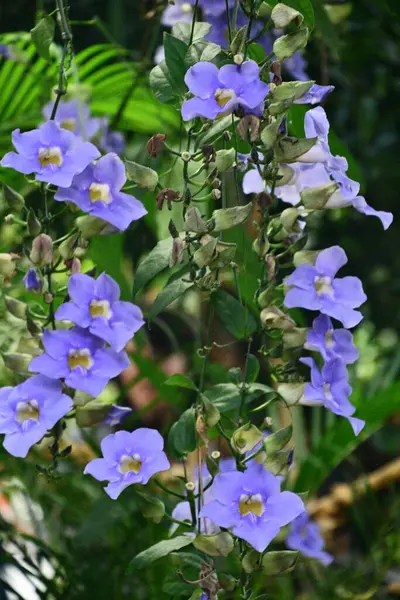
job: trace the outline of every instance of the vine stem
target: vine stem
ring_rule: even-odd
[[[192,45],[193,41],[195,28],[197,11],[198,9],[199,0],[196,0],[194,7],[191,28],[190,36],[188,45],[189,47]]]
[[[246,39],[244,51],[244,60],[246,60],[249,45],[251,33],[252,26],[255,14],[255,6],[256,0],[253,0],[250,14],[249,21],[246,34]]]

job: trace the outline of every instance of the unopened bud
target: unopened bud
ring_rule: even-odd
[[[54,297],[51,293],[47,292],[43,295],[43,299],[46,304],[51,304],[53,302],[54,298]]]
[[[151,137],[146,146],[147,152],[150,158],[156,158],[163,148],[167,135],[161,133],[157,133]]]
[[[20,319],[24,319],[26,315],[27,310],[27,306],[25,303],[18,300],[14,298],[9,296],[5,296],[5,304],[8,311],[15,317]]]
[[[172,219],[171,218],[168,225],[168,229],[170,234],[174,239],[179,237],[179,233]]]
[[[190,493],[194,492],[195,488],[195,484],[192,482],[187,482],[185,486],[186,490]]]
[[[244,59],[244,58],[243,54],[239,53],[237,54],[235,54],[233,58],[234,63],[239,66],[243,63]]]
[[[81,262],[78,258],[74,257],[71,262],[70,268],[71,274],[76,274],[80,273],[81,269]]]
[[[285,209],[280,216],[280,220],[286,232],[291,233],[295,231],[298,232],[297,220],[301,214],[296,208],[293,207]]]
[[[76,218],[76,224],[81,233],[84,238],[89,239],[96,235],[107,235],[114,232],[118,231],[117,228],[102,219],[97,217],[93,215],[87,215]]]
[[[51,238],[46,234],[41,234],[33,240],[30,256],[31,261],[35,264],[41,266],[48,265],[52,263],[53,257],[53,242]]]
[[[212,191],[212,195],[213,199],[217,201],[221,199],[222,195],[222,194],[221,190],[217,189],[213,189]]]
[[[268,416],[264,418],[264,422],[267,427],[271,427],[273,422],[271,417]]]
[[[285,349],[291,349],[296,348],[303,347],[305,343],[307,334],[307,328],[300,328],[294,327],[284,332],[283,337],[283,344]]]
[[[78,245],[80,235],[81,234],[77,233],[72,235],[62,242],[59,246],[59,252],[62,258],[65,260],[71,259],[74,255],[74,253]]]
[[[6,367],[11,370],[18,373],[27,373],[29,365],[32,359],[32,355],[28,354],[18,353],[6,353],[2,355]]]
[[[183,262],[185,245],[183,241],[180,237],[174,237],[172,244],[172,248],[170,258],[169,266],[171,267],[182,262]]]
[[[202,152],[205,159],[206,163],[213,162],[215,159],[215,151],[212,145],[211,144],[207,144],[202,147]]]
[[[20,212],[23,208],[25,204],[23,196],[21,195],[8,185],[3,184],[3,192],[4,198],[7,204],[12,210],[16,212]]]
[[[215,178],[212,182],[211,186],[212,184],[213,189],[220,189],[222,184],[221,180],[219,178]]]
[[[265,256],[269,250],[270,246],[270,244],[267,238],[266,237],[261,239],[258,238],[254,240],[252,247],[254,252],[256,252],[259,257],[261,258]]]
[[[260,314],[260,319],[264,327],[275,329],[280,329],[284,330],[293,328],[295,325],[295,323],[291,317],[286,313],[281,310],[276,306],[270,306],[263,309]]]
[[[27,221],[27,226],[29,234],[33,237],[39,235],[39,234],[41,230],[41,224],[35,214],[31,209],[28,214]]]
[[[304,264],[308,264],[315,265],[316,260],[320,252],[321,251],[314,251],[302,250],[295,253],[293,258],[294,266],[297,267]]]
[[[269,255],[265,256],[265,262],[267,266],[267,277],[269,281],[273,281],[275,277],[276,267],[276,260],[274,256],[272,255]]]
[[[42,329],[33,319],[28,316],[27,321],[27,328],[32,337],[39,337],[42,333]]]
[[[273,77],[272,81],[275,85],[279,85],[282,84],[281,66],[280,62],[276,61],[275,61],[270,65],[270,70],[273,75]]]
[[[191,159],[191,153],[187,151],[185,151],[181,153],[181,159],[185,162],[189,162]]]
[[[298,403],[303,397],[305,385],[304,383],[279,383],[276,388],[277,393],[282,397],[286,404],[290,406]]]
[[[231,141],[232,137],[232,134],[228,131],[224,131],[223,135],[223,139],[226,141]]]
[[[15,261],[14,257],[10,254],[6,253],[0,253],[0,275],[7,279],[11,278],[15,273]]]
[[[4,222],[8,225],[12,225],[14,222],[14,216],[13,214],[9,214],[4,217]]]
[[[219,460],[221,455],[220,451],[214,451],[211,453],[211,457],[215,460]]]

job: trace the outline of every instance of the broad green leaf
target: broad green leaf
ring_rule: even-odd
[[[149,77],[149,82],[154,94],[159,101],[165,103],[174,100],[177,96],[177,91],[174,87],[170,78],[168,68],[164,59],[160,64],[155,66],[151,71]]]
[[[182,297],[187,290],[194,286],[194,282],[187,279],[188,275],[186,274],[181,278],[168,282],[162,291],[158,295],[150,309],[148,319],[151,320],[174,301]]]
[[[299,50],[305,47],[307,43],[309,35],[309,31],[307,27],[305,27],[300,29],[293,33],[288,34],[280,37],[274,42],[273,49],[277,59],[280,61],[290,58]]]
[[[143,515],[147,519],[151,519],[156,523],[160,523],[165,514],[165,506],[163,502],[158,498],[156,496],[147,494],[136,489],[136,495],[139,500],[140,509]]]
[[[248,383],[253,383],[257,380],[259,373],[260,369],[260,365],[258,360],[256,356],[252,354],[249,354],[247,359],[247,363],[246,380]]]
[[[137,293],[137,292],[153,279],[158,274],[169,266],[170,256],[173,241],[171,237],[160,241],[141,262],[138,267],[135,274],[132,293],[134,297]]]
[[[257,329],[257,323],[254,317],[247,308],[242,305],[235,297],[223,290],[219,290],[211,295],[211,301],[219,318],[222,323],[231,334],[238,339],[245,339],[252,335]]]
[[[232,117],[232,115],[229,115],[216,120],[203,135],[198,138],[197,143],[197,147],[200,147],[210,142],[221,134],[226,130],[232,127],[232,123],[234,123],[240,120],[236,117]]]
[[[191,379],[184,375],[179,373],[176,373],[170,377],[165,381],[165,385],[176,387],[180,387],[189,389],[193,390],[197,390],[197,387]]]
[[[240,391],[237,385],[230,383],[225,384],[218,384],[205,391],[204,394],[218,409],[222,413],[238,408],[240,406],[241,398]]]
[[[211,168],[217,167],[218,172],[223,173],[233,166],[235,162],[236,154],[235,150],[233,147],[229,149],[225,149],[217,150],[215,160],[210,164]]]
[[[264,437],[263,443],[265,450],[268,454],[272,454],[279,451],[283,449],[290,440],[292,436],[293,429],[291,425],[288,426],[277,431],[265,438]]]
[[[50,46],[53,41],[55,29],[55,23],[52,17],[46,16],[39,21],[31,31],[31,37],[34,44],[39,55],[45,59],[49,61],[51,60],[50,50]]]
[[[284,163],[289,163],[296,162],[298,158],[304,154],[314,146],[317,141],[317,137],[309,138],[296,138],[286,137],[279,141],[276,146],[276,161]]]
[[[185,63],[185,59],[188,48],[185,42],[168,33],[164,33],[164,40],[165,60],[169,74],[169,78],[173,86],[180,92],[186,92],[186,87],[184,81],[184,77],[187,70]]]
[[[316,445],[312,447],[300,465],[300,470],[294,486],[296,491],[303,491],[308,490],[311,494],[315,493],[334,468],[342,461],[359,445],[367,439],[380,428],[386,419],[400,410],[400,382],[396,382],[386,389],[378,392],[371,397],[367,397],[360,391],[352,395],[351,402],[357,407],[357,417],[366,420],[366,425],[357,437],[348,422],[345,418],[338,418],[332,427],[327,429]]]
[[[139,554],[130,562],[129,569],[130,572],[142,569],[159,559],[171,553],[191,544],[193,540],[191,537],[182,535],[174,538],[162,541],[152,546]]]
[[[215,426],[219,422],[220,418],[220,413],[218,409],[215,404],[211,402],[207,396],[201,393],[201,398],[203,403],[206,425],[210,428]]]
[[[173,26],[172,31],[172,35],[177,38],[185,42],[189,42],[191,33],[192,25],[191,23],[184,23],[180,22]],[[201,21],[195,23],[193,38],[193,42],[200,40],[206,36],[210,32],[211,28],[210,24],[206,22],[199,22]]]
[[[181,458],[196,449],[196,432],[195,428],[196,416],[195,408],[191,407],[184,412],[180,417],[172,426],[169,432],[168,439],[168,446],[176,457]]]

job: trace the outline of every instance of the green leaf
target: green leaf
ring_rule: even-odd
[[[149,82],[154,94],[159,101],[165,103],[173,101],[177,96],[177,91],[174,87],[170,78],[168,68],[164,59],[160,64],[155,66],[151,71],[149,77]]]
[[[137,269],[135,275],[132,293],[134,297],[139,290],[145,286],[158,274],[169,266],[170,256],[173,241],[171,237],[160,241],[159,241],[150,253],[142,260]]]
[[[248,46],[248,57],[253,60],[259,64],[263,62],[264,61],[266,57],[266,53],[264,47],[257,43],[253,43]]]
[[[380,428],[386,419],[400,410],[400,382],[398,382],[368,398],[360,390],[352,394],[351,401],[357,408],[357,417],[364,419],[367,423],[360,434],[356,436],[347,420],[343,418],[337,419],[333,426],[327,429],[318,442],[310,450],[300,465],[300,470],[295,485],[295,490],[300,491],[309,490],[310,494],[314,494],[332,471],[343,460],[359,445],[367,439]]]
[[[172,35],[177,38],[185,42],[189,42],[191,33],[192,25],[191,23],[184,23],[180,22],[173,26],[172,31]],[[210,24],[206,22],[199,22],[201,21],[195,23],[193,39],[193,42],[200,40],[206,36],[210,32],[211,28]]]
[[[97,236],[91,239],[88,255],[96,265],[99,273],[105,272],[118,282],[121,292],[121,300],[131,300],[130,287],[123,271],[123,260],[124,252],[123,248],[124,240],[124,235],[121,233],[115,233],[108,236]]]
[[[223,173],[233,166],[235,162],[236,154],[235,148],[231,147],[233,148],[217,150],[215,160],[210,164],[211,168],[217,167],[218,172]]]
[[[158,183],[158,176],[157,172],[150,168],[139,164],[135,162],[131,161],[125,160],[125,164],[127,171],[129,179],[133,180],[139,187],[145,188],[153,191],[156,187]]]
[[[249,574],[259,569],[260,567],[260,559],[262,555],[254,550],[251,550],[245,554],[242,560],[242,566],[245,573]]]
[[[55,23],[52,17],[46,16],[39,21],[31,31],[31,37],[34,44],[39,55],[45,59],[49,61],[51,60],[50,50],[50,46],[53,41],[55,29]]]
[[[260,365],[258,360],[255,355],[251,354],[249,354],[247,360],[247,365],[246,380],[248,383],[252,383],[256,381],[258,377],[260,369]]]
[[[195,385],[193,381],[186,376],[182,374],[176,373],[170,377],[165,381],[165,385],[185,388],[193,390],[197,390],[197,386]]]
[[[248,29],[247,25],[245,25],[238,30],[235,35],[230,46],[230,49],[233,55],[241,53],[243,51],[246,39]]]
[[[235,297],[223,290],[219,290],[211,295],[211,301],[219,318],[222,323],[231,334],[238,339],[245,339],[252,335],[257,329],[257,322],[254,317],[247,308],[242,305]]]
[[[151,320],[174,301],[180,298],[189,289],[194,286],[194,282],[185,279],[186,275],[181,278],[168,282],[164,289],[159,293],[150,309],[147,319]]]
[[[215,226],[213,231],[218,232],[227,230],[243,223],[247,220],[251,213],[254,204],[251,202],[244,206],[237,206],[223,209],[219,209],[213,212],[212,216]]]
[[[195,424],[196,420],[196,413],[195,408],[192,407],[183,412],[178,421],[174,423],[170,429],[168,437],[168,444],[175,457],[180,458],[195,450],[197,441],[196,436]]]
[[[228,383],[226,384],[218,384],[205,391],[204,394],[218,409],[222,413],[238,408],[240,406],[241,398],[239,388],[234,383]]]
[[[187,69],[185,62],[185,59],[188,48],[185,42],[168,33],[164,33],[164,40],[165,60],[169,73],[169,79],[173,86],[179,91],[183,93],[187,91],[184,79]]]
[[[273,148],[279,136],[279,132],[283,117],[281,117],[276,119],[271,123],[266,126],[261,132],[260,136],[263,143],[265,149],[269,150]]]
[[[185,64],[188,68],[201,61],[212,62],[221,52],[221,46],[207,40],[201,39],[191,45],[187,51],[185,59]]]
[[[11,210],[16,212],[20,212],[25,205],[24,197],[11,187],[5,184],[2,185],[4,199]]]
[[[271,576],[289,572],[294,569],[299,553],[296,551],[272,551],[266,553],[263,557],[261,565],[263,573],[268,576]]]
[[[271,14],[271,18],[274,24],[275,28],[279,29],[283,29],[294,23],[297,27],[301,26],[304,20],[304,16],[297,10],[292,8],[288,4],[278,3],[273,9]]]
[[[232,127],[232,124],[240,120],[236,117],[232,117],[232,115],[229,115],[216,120],[203,135],[199,138],[197,143],[197,147],[200,147],[208,143],[218,136],[226,130]]]
[[[232,436],[231,441],[232,448],[237,452],[241,454],[244,454],[252,450],[257,444],[263,440],[262,432],[254,425],[250,423],[247,423],[235,431]]]
[[[192,538],[182,535],[174,538],[162,541],[152,546],[139,554],[130,562],[129,571],[140,570],[151,564],[157,560],[173,552],[192,544]]]
[[[221,532],[217,534],[205,535],[198,535],[193,542],[194,547],[203,552],[211,556],[228,556],[234,547],[233,537],[228,532]]]

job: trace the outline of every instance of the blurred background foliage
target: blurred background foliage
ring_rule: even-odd
[[[399,0],[332,0],[323,7],[320,0],[313,0],[317,29],[305,53],[310,77],[321,84],[333,83],[337,88],[325,105],[332,126],[331,149],[347,157],[351,176],[362,182],[362,192],[373,207],[394,212],[395,222],[384,236],[377,220],[346,209],[328,211],[326,218],[312,221],[311,241],[314,248],[340,244],[349,256],[348,272],[361,277],[369,299],[363,310],[366,317],[355,336],[361,359],[352,371],[354,391],[352,400],[368,423],[365,432],[356,440],[347,424],[319,410],[293,409],[296,449],[293,485],[299,492],[308,489],[315,498],[310,502],[337,560],[328,570],[304,560],[293,573],[258,583],[260,591],[272,599],[387,599],[400,594],[399,477],[400,352],[399,267],[398,237],[400,230],[398,199],[400,184],[399,152],[400,10]],[[0,557],[3,592],[16,599],[135,599],[189,598],[193,589],[176,575],[184,555],[164,559],[140,574],[127,574],[127,566],[134,555],[167,535],[168,523],[146,520],[134,491],[128,488],[116,503],[106,497],[98,483],[82,476],[85,463],[98,452],[98,440],[108,430],[101,425],[94,433],[69,427],[67,434],[74,444],[73,455],[61,464],[61,479],[48,481],[34,467],[47,464],[48,457],[44,449],[32,451],[27,461],[15,459],[0,449]],[[77,68],[70,85],[87,92],[94,114],[115,117],[125,94],[128,102],[118,125],[127,137],[127,157],[145,164],[145,143],[152,134],[163,131],[175,142],[180,136],[180,116],[174,108],[157,103],[146,82],[153,51],[163,41],[158,19],[162,3],[152,0],[70,0]],[[156,426],[165,435],[177,414],[191,404],[191,393],[163,385],[169,374],[182,370],[198,377],[200,362],[195,350],[202,345],[201,319],[207,308],[190,292],[180,304],[159,315],[150,328],[135,338],[132,369],[120,383],[108,387],[106,393],[135,409],[126,422],[128,429],[143,425]],[[36,55],[27,35],[15,37],[11,32],[27,32],[34,26],[36,10],[53,11],[51,1],[16,0],[0,4],[1,43],[11,43],[21,51],[22,62],[0,61],[0,153],[9,149],[11,129],[33,127],[40,121],[42,105],[47,102],[56,79],[58,63],[49,64]],[[125,299],[131,299],[131,280],[139,259],[167,235],[168,212],[157,212],[153,193],[141,194],[149,214],[126,234],[95,238],[83,265],[88,269],[95,264],[118,280]],[[207,373],[208,384],[228,381],[227,369],[242,364],[244,351],[240,343],[214,352]],[[245,269],[239,276],[243,293],[251,305],[258,264],[251,252],[251,232],[229,233],[237,241]],[[16,350],[21,342],[18,321],[6,316],[1,305],[0,351]],[[0,252],[18,249],[21,241],[17,226],[0,225]],[[31,193],[29,186],[20,175],[0,170],[0,179]],[[154,286],[138,295],[146,312],[163,282],[163,275]],[[185,562],[184,573],[191,581],[199,576],[195,553]],[[214,338],[223,343],[231,341],[217,320],[213,324]],[[164,158],[150,164],[161,173],[172,167]],[[0,364],[1,384],[12,382],[10,371]],[[66,232],[71,219],[58,219],[59,236]],[[272,415],[276,422],[286,423],[289,416],[282,411]],[[217,559],[223,572],[234,572],[235,566]],[[169,186],[175,187],[177,174],[172,168]],[[23,286],[12,292],[25,300]],[[4,204],[0,204],[1,218],[7,213]],[[299,127],[294,113],[292,127]],[[31,203],[39,202],[32,192]]]

